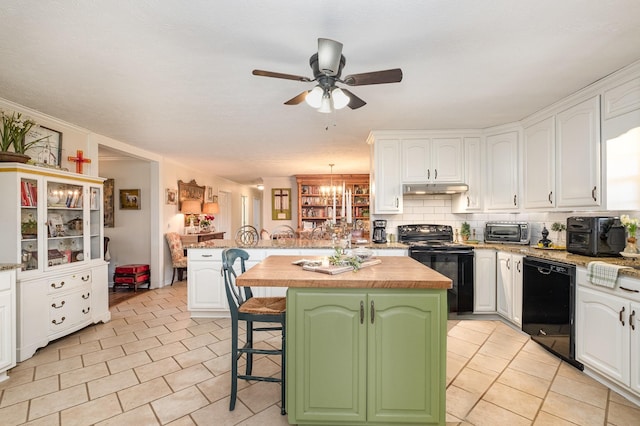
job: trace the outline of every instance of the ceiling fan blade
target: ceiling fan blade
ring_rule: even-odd
[[[288,74],[274,72],[254,69],[252,72],[253,75],[260,76],[277,78],[284,79],[300,81],[304,82],[308,82],[313,81],[307,77]]]
[[[320,38],[318,40],[318,69],[324,74],[330,76],[335,76],[339,71],[340,63],[342,52],[343,44],[339,42],[330,39]]]
[[[366,105],[366,102],[352,93],[352,92],[346,89],[342,88],[341,90],[350,98],[348,105],[351,109],[356,109]]]
[[[286,105],[297,105],[301,103],[305,100],[307,95],[310,91],[305,91],[292,98],[284,103]]]
[[[403,76],[402,70],[398,68],[394,69],[358,74],[347,75],[342,82],[350,86],[380,84],[400,82]]]

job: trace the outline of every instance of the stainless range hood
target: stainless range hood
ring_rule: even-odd
[[[440,183],[436,184],[403,184],[403,195],[415,195],[438,194],[449,194],[462,193],[468,191],[468,185],[463,183],[451,184]]]

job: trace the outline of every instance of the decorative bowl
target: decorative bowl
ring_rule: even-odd
[[[358,258],[362,261],[365,261],[371,258],[374,254],[372,250],[362,247],[361,248],[357,248],[353,250],[352,249],[352,254]]]

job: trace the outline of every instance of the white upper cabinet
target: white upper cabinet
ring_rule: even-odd
[[[370,192],[372,200],[373,214],[397,214],[402,213],[403,209],[402,184],[401,177],[401,150],[400,139],[392,137],[380,136],[372,132],[368,139],[371,149],[370,186]]]
[[[523,148],[524,203],[524,208],[549,208],[555,206],[555,117],[551,116],[524,129]]]
[[[418,137],[416,138],[402,138],[402,183],[463,183],[463,170],[462,137]]]
[[[486,208],[489,210],[517,210],[519,206],[519,168],[518,145],[518,131],[506,131],[508,132],[497,134],[492,134],[486,137],[487,167],[487,181]]]
[[[600,96],[593,97],[557,114],[556,119],[556,146],[555,153],[557,177],[556,182],[557,197],[556,202],[557,207],[595,207],[601,204],[600,169]]]
[[[600,119],[599,96],[595,96],[547,117],[524,128],[523,149],[523,184],[524,207],[528,209],[543,209],[592,208],[601,205],[600,196]]]
[[[455,194],[452,198],[452,209],[454,213],[462,213],[478,211],[482,210],[482,206],[483,187],[482,183],[483,145],[480,137],[465,137],[463,146],[464,154],[464,174],[465,178],[464,183],[468,184],[468,190],[460,194]]]

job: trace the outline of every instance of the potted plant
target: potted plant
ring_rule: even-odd
[[[25,137],[34,126],[36,126],[36,122],[28,118],[23,118],[21,113],[12,112],[11,114],[4,111],[0,111],[2,122],[0,126],[0,161],[20,162],[25,163],[31,158],[24,153],[43,138],[29,142],[25,142]]]
[[[558,244],[556,244],[560,246],[563,244],[560,244],[562,241],[561,233],[566,230],[566,225],[562,223],[558,222],[554,222],[551,227],[552,231],[558,232],[557,233],[557,240]]]
[[[26,221],[21,223],[21,233],[23,239],[36,238],[37,234],[37,222],[31,215]]]
[[[470,224],[465,221],[465,222],[462,223],[461,227],[460,234],[462,237],[463,241],[467,241],[469,238],[471,234],[471,231]]]

